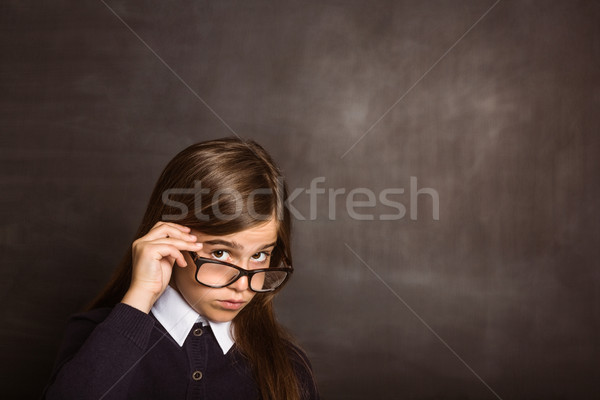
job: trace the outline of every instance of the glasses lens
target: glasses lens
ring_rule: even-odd
[[[259,272],[254,274],[251,280],[251,288],[256,291],[268,291],[273,290],[280,286],[284,282],[286,278],[288,273],[285,271],[265,271],[263,272]]]
[[[209,286],[226,286],[235,280],[239,274],[239,271],[234,268],[221,264],[205,263],[198,269],[197,276],[197,280],[202,283]]]

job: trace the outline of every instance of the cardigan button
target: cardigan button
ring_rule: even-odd
[[[194,371],[192,375],[192,378],[196,381],[198,381],[202,379],[202,372],[200,371]]]
[[[194,336],[200,336],[204,333],[203,332],[201,328],[197,328],[196,330],[195,328],[193,332]]]

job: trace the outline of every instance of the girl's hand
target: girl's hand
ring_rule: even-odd
[[[150,311],[154,303],[164,291],[170,280],[173,266],[175,262],[181,267],[188,266],[180,250],[197,251],[202,248],[202,243],[196,243],[197,237],[190,234],[190,228],[173,223],[158,221],[147,234],[134,241],[132,245],[132,277],[130,288],[121,301],[146,313]]]

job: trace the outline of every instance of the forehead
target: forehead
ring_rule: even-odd
[[[192,229],[192,233],[198,237],[199,241],[206,241],[218,239],[232,243],[239,246],[239,250],[246,250],[273,243],[277,241],[277,222],[275,219],[271,219],[263,224],[252,227],[245,230],[226,235],[219,236],[202,234],[202,232]]]

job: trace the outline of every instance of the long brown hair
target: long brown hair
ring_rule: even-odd
[[[254,141],[228,138],[194,144],[177,154],[164,169],[153,190],[145,213],[134,239],[144,236],[158,221],[166,219],[210,235],[225,235],[238,232],[261,224],[274,216],[277,220],[277,243],[272,255],[271,265],[279,265],[282,261],[291,268],[292,262],[290,241],[291,225],[290,211],[285,207],[287,188],[280,172],[267,152]],[[296,400],[301,398],[301,388],[290,357],[297,348],[291,345],[293,339],[275,319],[272,302],[276,292],[257,293],[249,304],[234,318],[235,349],[248,359],[263,399],[276,400]],[[88,308],[110,307],[120,302],[131,284],[132,264],[132,251],[130,246],[110,283]]]

